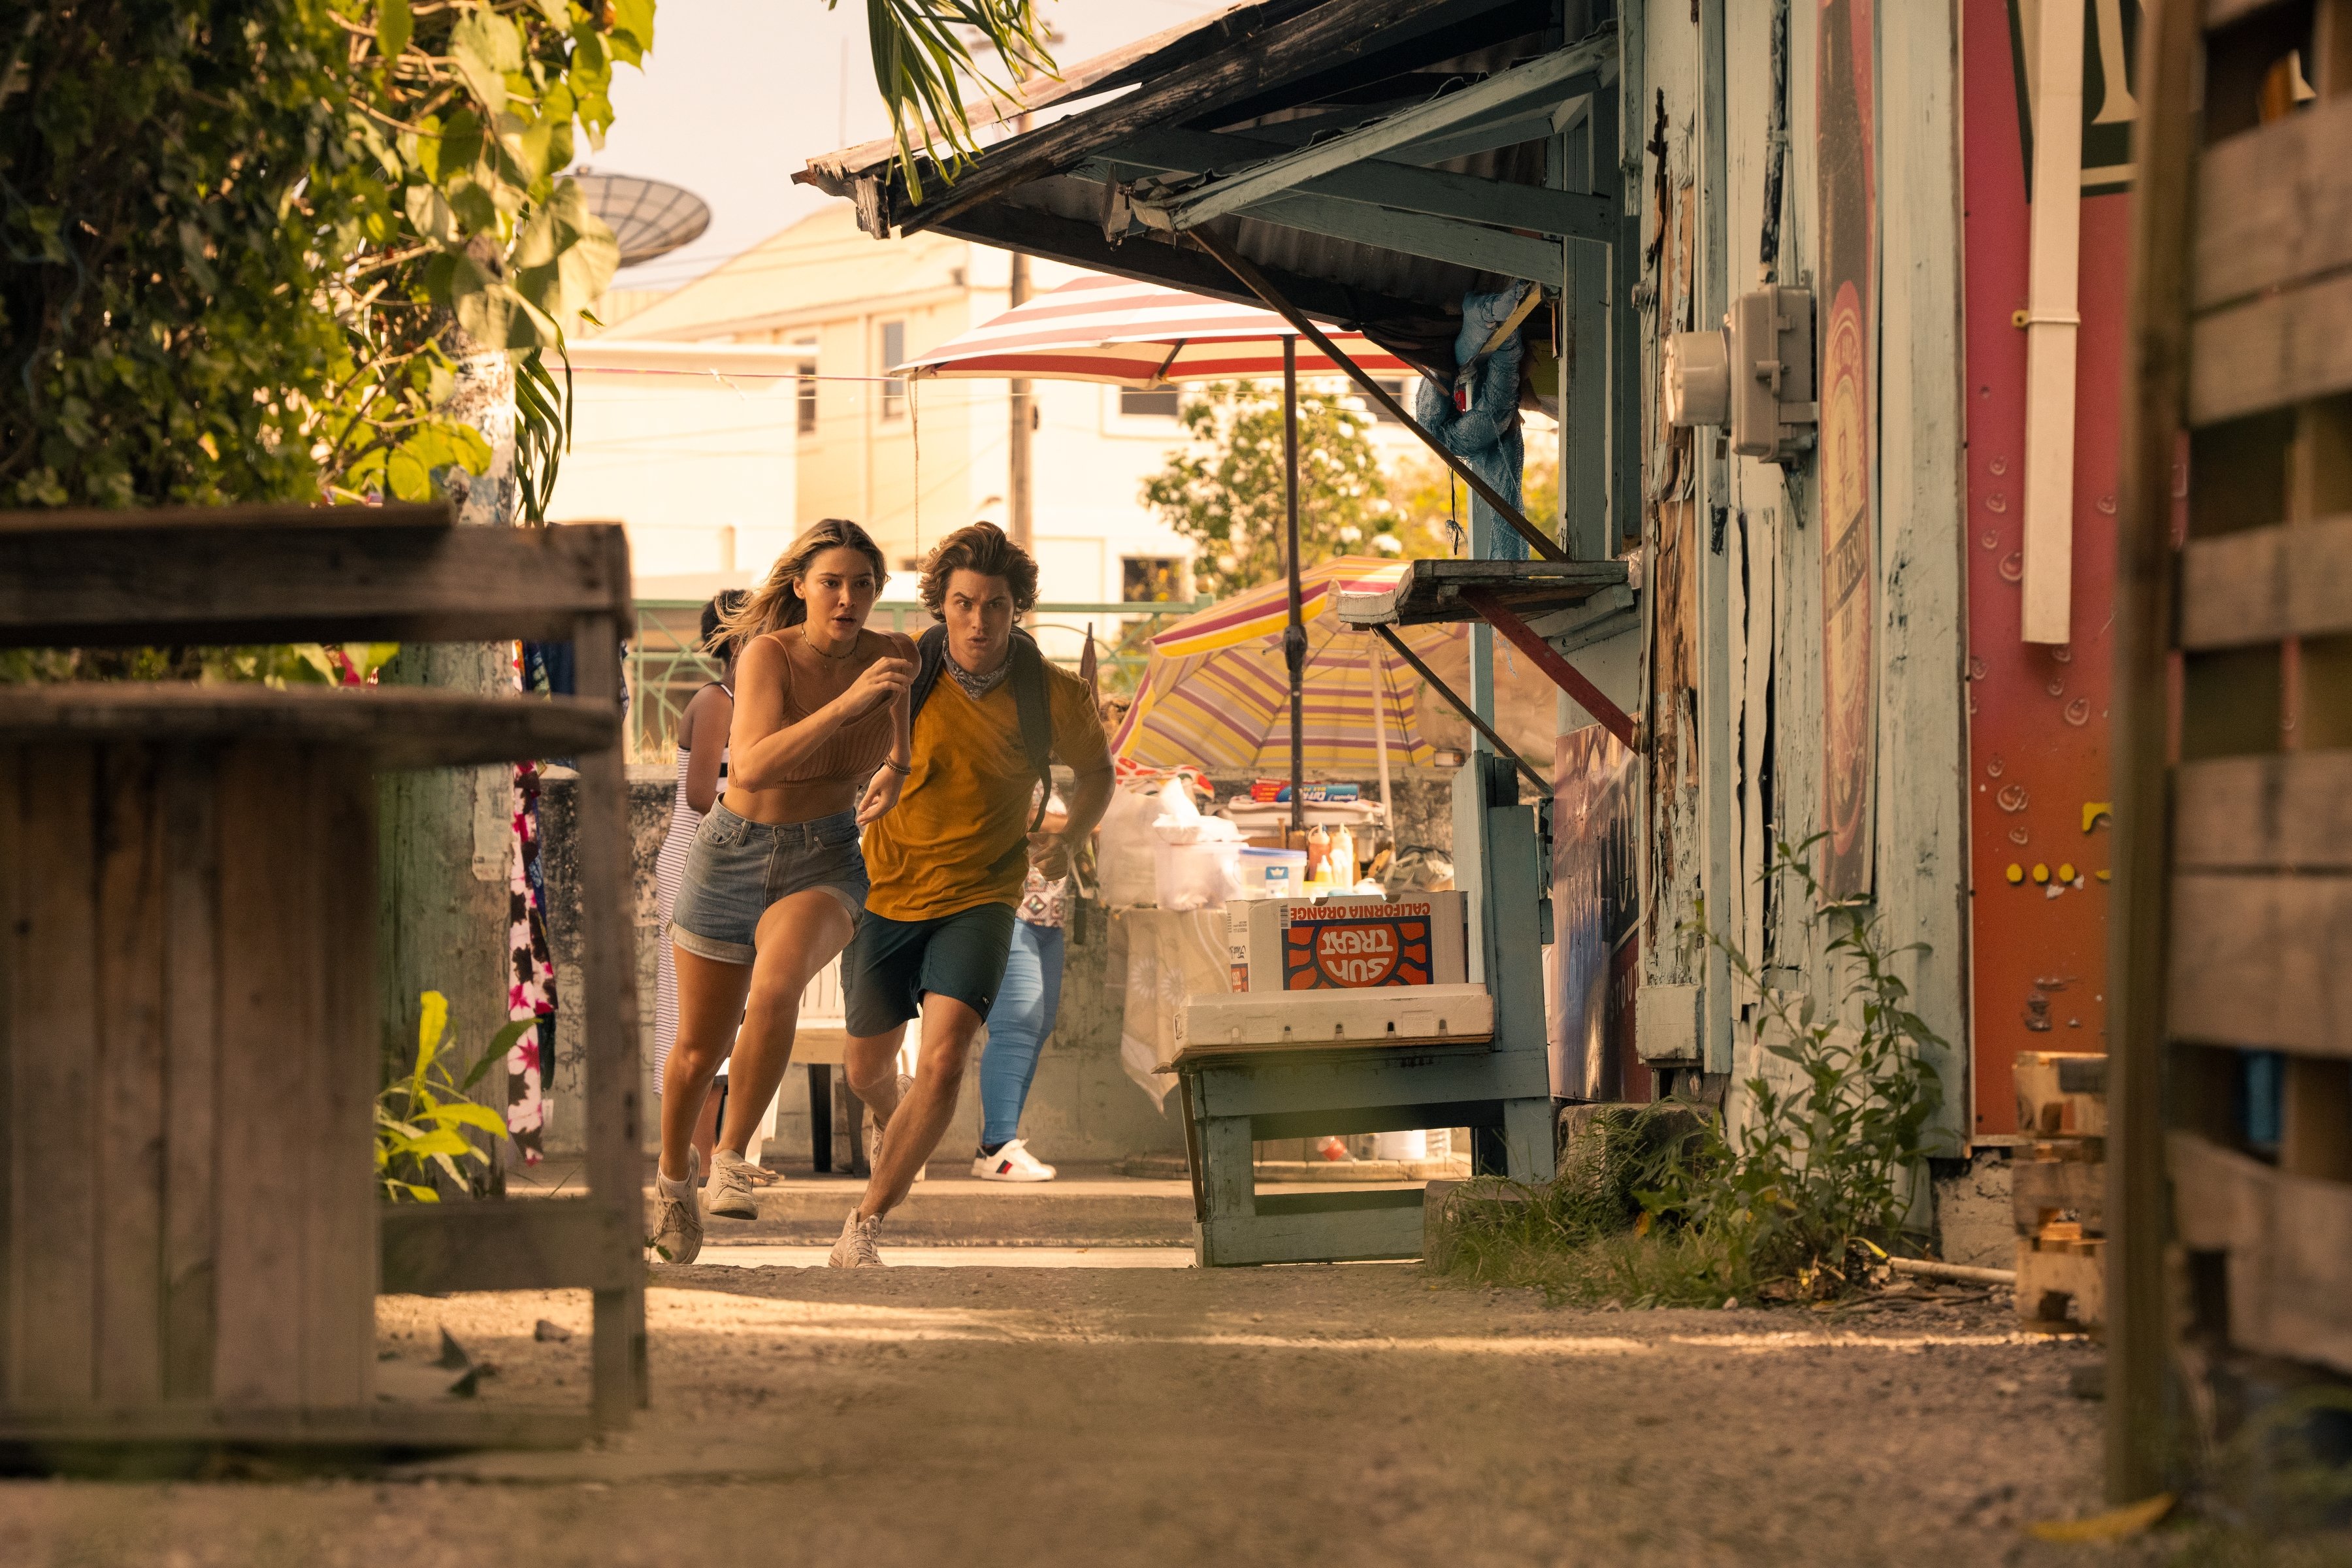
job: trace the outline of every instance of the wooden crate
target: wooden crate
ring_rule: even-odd
[[[2213,1400],[2168,1396],[2168,1372],[2232,1350],[2352,1370],[2352,0],[2210,0],[2151,9],[2138,89],[2134,290],[2120,494],[2114,754],[2118,847],[2110,1029],[2109,1497],[2121,1503],[2179,1482],[2173,1457],[2195,1446],[2168,1422]],[[2284,1052],[2282,1134],[2275,1147],[2253,1147],[2244,1104],[2249,1051]],[[2190,1289],[2168,1278],[2167,1258],[2181,1260]]]
[[[112,646],[169,641],[574,639],[583,695],[541,701],[409,689],[355,691],[130,683],[0,688],[0,1450],[37,1455],[57,1444],[254,1443],[404,1447],[573,1439],[625,1423],[644,1396],[642,1201],[617,680],[618,644],[629,610],[626,546],[618,528],[457,529],[438,508],[207,510],[161,513],[0,514],[0,646]],[[590,1184],[578,1198],[383,1207],[371,1171],[372,1107],[379,1078],[375,772],[563,755],[580,759]],[[373,1393],[373,1307],[378,1289],[585,1289],[594,1293],[590,1408],[523,1413],[384,1405]]]

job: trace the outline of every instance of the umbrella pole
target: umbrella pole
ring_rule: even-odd
[[[1302,847],[1305,843],[1305,810],[1303,764],[1303,669],[1307,644],[1303,628],[1299,526],[1297,340],[1295,335],[1284,339],[1284,436],[1286,475],[1286,551],[1287,564],[1287,624],[1284,637],[1289,687],[1290,729],[1291,830]]]
[[[1370,660],[1374,703],[1374,736],[1383,824],[1389,832],[1392,853],[1395,843],[1395,832],[1391,796],[1391,777],[1387,730],[1390,707],[1386,660],[1374,652]]]

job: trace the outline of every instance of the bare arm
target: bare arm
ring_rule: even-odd
[[[783,723],[783,650],[772,637],[761,637],[747,647],[739,663],[730,747],[730,781],[751,791],[772,787],[845,725],[864,718],[885,701],[904,703],[913,671],[906,660],[884,657],[868,665],[842,695],[796,723]]]
[[[1090,700],[1081,698],[1082,710],[1056,717],[1056,752],[1060,759],[1075,769],[1076,776],[1064,798],[1069,813],[1066,824],[1059,833],[1031,835],[1033,861],[1042,875],[1053,879],[1068,874],[1071,853],[1083,844],[1104,815],[1112,797],[1115,775]],[[1066,736],[1082,737],[1076,745]]]
[[[718,797],[721,762],[725,757],[734,703],[721,687],[707,687],[691,700],[683,719],[684,742],[690,752],[686,780],[687,805],[698,814],[709,814]]]

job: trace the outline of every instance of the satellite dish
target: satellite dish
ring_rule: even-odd
[[[705,202],[682,187],[651,179],[584,171],[573,176],[589,207],[615,233],[620,254],[619,265],[625,268],[663,256],[699,238],[709,226],[711,212]]]

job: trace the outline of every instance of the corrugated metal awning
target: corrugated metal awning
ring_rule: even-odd
[[[793,178],[855,201],[862,227],[876,235],[931,229],[1108,273],[1241,302],[1256,302],[1226,268],[1177,233],[1148,227],[1218,182],[1383,126],[1432,125],[1430,132],[1198,222],[1201,229],[1253,262],[1307,314],[1361,332],[1430,374],[1450,375],[1461,297],[1545,271],[1544,256],[1591,218],[1574,204],[1598,201],[1547,187],[1546,149],[1600,81],[1613,79],[1613,46],[1569,59],[1566,50],[1609,29],[1610,0],[1258,0],[1069,68],[1059,82],[1039,84],[1024,103],[991,106],[974,116],[992,122],[1025,110],[1066,111],[1044,125],[992,144],[950,184],[925,169],[922,203],[911,202],[890,141],[875,142],[815,159]]]

